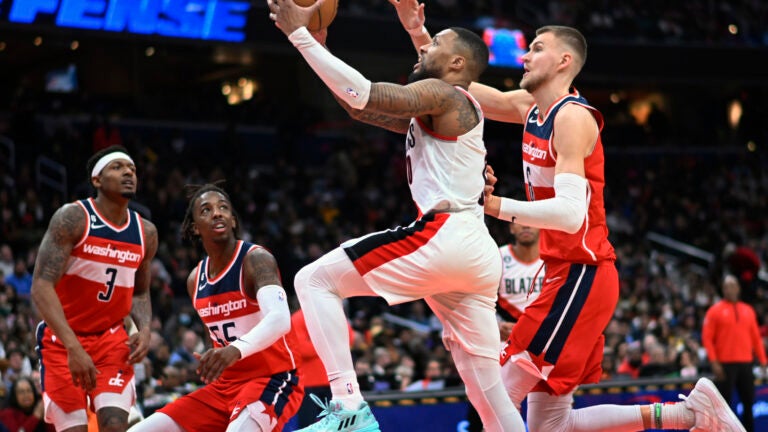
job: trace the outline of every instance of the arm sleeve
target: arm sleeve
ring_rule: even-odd
[[[538,201],[520,201],[507,198],[501,198],[499,217],[501,219],[539,228],[560,230],[572,234],[578,232],[585,220],[587,212],[587,179],[579,175],[570,173],[561,173],[554,176],[555,197]]]
[[[353,108],[362,109],[367,105],[372,83],[356,70],[333,55],[311,36],[306,27],[300,27],[288,36],[289,39],[302,55],[310,66],[323,81],[331,91]]]
[[[243,358],[263,350],[273,344],[280,338],[290,331],[291,325],[290,312],[286,298],[286,294],[283,288],[277,285],[267,285],[260,288],[257,293],[257,300],[264,316],[257,325],[232,343],[241,353]]]

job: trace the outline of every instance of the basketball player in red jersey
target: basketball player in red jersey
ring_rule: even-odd
[[[486,150],[482,137],[484,118],[465,88],[480,75],[487,65],[488,51],[481,38],[466,29],[452,28],[439,33],[434,44],[423,46],[409,84],[372,83],[357,71],[334,56],[307,31],[306,24],[317,5],[306,8],[297,7],[291,0],[270,1],[271,17],[352,116],[359,120],[405,134],[407,180],[420,217],[412,225],[375,233],[348,241],[298,272],[295,284],[309,333],[328,374],[333,397],[323,420],[303,430],[379,432],[379,426],[362,397],[352,364],[342,300],[352,296],[381,296],[391,305],[423,298],[443,324],[443,339],[466,386],[468,396],[477,409],[487,430],[495,432],[524,431],[524,423],[503,388],[498,359],[499,334],[494,305],[502,268],[498,250],[484,223],[482,199]]]
[[[150,264],[157,250],[158,239],[155,226],[127,207],[137,191],[136,165],[123,147],[113,146],[92,155],[87,164],[89,178],[96,191],[96,196],[64,205],[54,213],[40,246],[33,277],[32,298],[43,319],[37,330],[38,351],[40,356],[46,421],[55,425],[57,431],[87,432],[87,403],[96,412],[100,431],[121,432],[126,430],[129,411],[135,399],[132,364],[141,360],[147,354],[150,336],[151,305],[149,296]],[[129,337],[123,325],[123,319],[130,314],[139,331]]]
[[[485,213],[506,220],[541,228],[540,252],[547,271],[540,297],[526,308],[513,330],[501,355],[502,372],[507,389],[514,403],[519,405],[528,394],[528,424],[532,431],[634,431],[646,429],[686,429],[712,431],[740,431],[744,430],[711,381],[703,377],[683,403],[641,406],[598,406],[572,411],[573,392],[579,384],[599,382],[604,341],[603,332],[613,314],[618,298],[618,278],[613,247],[609,242],[603,201],[604,159],[600,134],[604,118],[571,85],[586,60],[587,44],[579,30],[562,26],[548,26],[538,29],[529,51],[523,57],[524,71],[519,90],[504,92],[476,83],[469,90],[478,100],[487,116],[495,120],[523,124],[523,164],[528,201],[519,201],[486,194]],[[424,6],[416,0],[390,0],[416,46],[431,38],[424,25]],[[490,185],[496,182],[491,172]]]
[[[208,328],[213,347],[200,356],[198,369],[205,386],[170,403],[130,429],[131,432],[222,432],[258,432],[279,431],[298,410],[304,395],[297,373],[299,354],[295,350],[297,342],[291,328],[289,306],[274,257],[265,248],[237,239],[238,220],[227,193],[217,185],[207,184],[193,189],[187,213],[182,225],[183,235],[189,239],[199,238],[206,255],[188,277],[187,287],[194,306],[203,322]]]

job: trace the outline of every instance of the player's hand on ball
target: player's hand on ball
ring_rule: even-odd
[[[318,8],[322,6],[324,0],[319,0],[315,3],[306,7],[297,6],[292,0],[268,0],[268,4],[270,11],[270,17],[285,34],[289,35],[299,28],[308,26],[310,19]]]

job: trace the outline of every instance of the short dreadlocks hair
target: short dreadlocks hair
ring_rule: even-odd
[[[194,232],[194,223],[193,210],[196,202],[205,192],[217,192],[224,196],[231,204],[232,200],[226,191],[221,187],[226,181],[220,180],[213,183],[209,183],[201,185],[189,184],[185,186],[186,194],[189,201],[185,216],[180,228],[182,239],[192,241],[198,237]],[[238,223],[233,230],[234,235],[239,238],[240,217],[232,207],[232,213]]]

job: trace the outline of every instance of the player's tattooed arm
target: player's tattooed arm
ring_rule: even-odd
[[[54,332],[67,349],[72,349],[80,346],[74,333],[69,326],[60,301],[55,290],[55,285],[59,280],[64,272],[71,252],[74,246],[82,239],[86,229],[87,220],[83,209],[76,204],[68,204],[63,206],[54,213],[39,248],[33,275],[31,293],[32,299],[46,323]]]
[[[407,133],[410,121],[410,118],[399,118],[389,115],[367,110],[361,110],[353,108],[338,96],[332,93],[334,97],[353,119],[389,130],[395,132],[404,134]]]
[[[369,101],[364,110],[405,118],[429,116],[434,120],[435,130],[446,135],[459,135],[467,132],[477,125],[479,118],[477,111],[467,97],[451,85],[441,80],[435,79],[426,79],[403,86],[387,83],[376,83],[372,85]]]
[[[133,302],[131,311],[131,315],[139,330],[146,328],[148,329],[150,325],[152,314],[149,295],[151,280],[151,266],[155,256],[158,246],[158,235],[156,227],[153,223],[143,218],[145,252],[143,260],[136,272],[135,278]]]
[[[150,295],[151,273],[151,265],[158,247],[158,237],[157,230],[154,224],[146,219],[142,219],[144,231],[144,242],[145,250],[144,257],[135,275],[133,296],[130,315],[136,325],[138,332],[130,336],[128,343],[131,349],[128,361],[133,364],[142,360],[148,354],[150,337],[150,326],[152,314]]]
[[[33,279],[41,279],[55,284],[63,273],[71,251],[74,246],[83,236],[86,226],[85,212],[76,204],[67,204],[56,211],[49,222],[49,226],[44,236],[38,251],[37,261],[34,270]]]
[[[248,293],[252,298],[256,299],[256,292],[260,288],[267,285],[275,285],[282,286],[279,270],[275,258],[268,250],[258,247],[250,251],[246,256],[243,266],[243,271],[246,278],[246,288]]]

